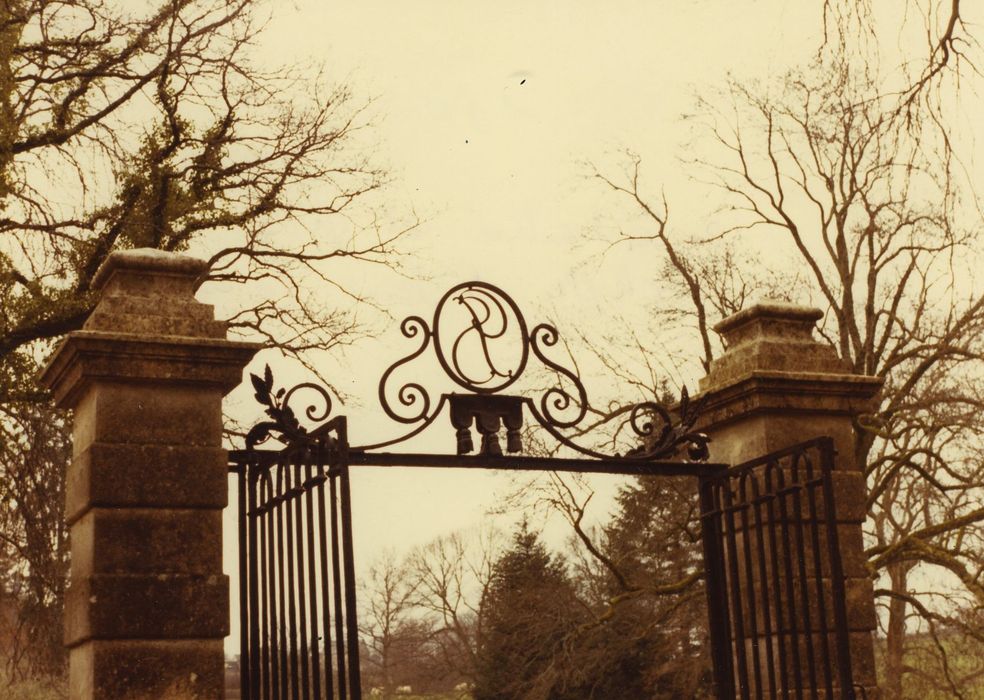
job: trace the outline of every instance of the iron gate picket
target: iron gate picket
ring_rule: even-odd
[[[623,428],[635,435],[639,446],[623,454],[608,454],[579,444],[563,431],[580,426],[588,414],[587,394],[577,374],[548,358],[547,351],[560,340],[557,330],[544,322],[529,330],[514,300],[495,286],[471,281],[452,288],[438,303],[431,326],[415,315],[400,324],[404,336],[421,342],[417,349],[385,370],[377,390],[384,413],[411,430],[392,440],[350,448],[345,415],[333,417],[330,393],[313,382],[277,389],[269,366],[262,375],[250,375],[256,396],[269,417],[247,433],[245,450],[230,452],[230,469],[237,481],[240,528],[241,694],[251,700],[316,698],[362,700],[349,474],[351,466],[444,467],[694,477],[698,485],[715,693],[719,698],[801,696],[807,678],[815,698],[821,680],[829,698],[838,685],[844,698],[853,698],[844,593],[830,474],[834,448],[825,437],[732,468],[707,462],[707,437],[693,430],[701,409],[683,394],[674,414],[650,401],[625,411]],[[442,393],[433,408],[425,387],[410,379],[393,391],[389,385],[394,374],[432,345],[445,375],[470,393]],[[454,432],[455,454],[390,453],[381,449],[407,441],[433,424],[446,407]],[[531,353],[556,380],[539,398],[499,393],[522,376]],[[522,433],[526,418],[578,457],[524,456]],[[512,321],[520,343],[511,367],[504,370],[489,344],[506,336]],[[449,308],[465,312],[464,328],[446,348]],[[468,342],[487,367],[480,376],[458,353]],[[299,391],[316,398],[303,412],[303,426],[291,405]],[[811,625],[810,585],[816,590],[817,626]],[[281,443],[280,449],[259,449],[269,438]],[[505,451],[499,439],[502,428],[506,431]],[[475,451],[472,430],[481,436]]]

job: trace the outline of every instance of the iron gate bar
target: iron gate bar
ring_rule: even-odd
[[[347,433],[347,419],[342,415],[337,429],[338,449],[338,464],[341,470],[339,481],[341,490],[340,499],[344,578],[353,585],[346,587],[346,619],[356,634],[347,634],[349,662],[350,686],[354,698],[361,698],[361,681],[359,651],[359,642],[357,626],[357,607],[355,589],[354,549],[352,527],[352,514],[349,477],[349,455]]]
[[[270,688],[269,662],[276,680],[277,668],[290,669],[306,683],[304,669],[298,674],[297,637],[293,618],[285,609],[284,588],[289,598],[295,587],[290,581],[294,568],[288,543],[287,583],[284,583],[284,557],[276,557],[272,542],[275,531],[278,541],[292,538],[293,526],[301,524],[291,516],[270,521],[282,506],[291,506],[301,495],[310,504],[312,489],[328,485],[331,490],[330,516],[335,534],[331,539],[333,580],[354,581],[354,558],[351,550],[351,500],[340,498],[335,487],[344,475],[347,490],[348,466],[400,466],[397,465],[597,472],[598,473],[656,476],[672,474],[698,477],[714,676],[719,698],[751,697],[745,646],[729,640],[744,638],[742,604],[738,586],[730,585],[724,567],[730,565],[730,581],[739,581],[738,558],[744,559],[746,572],[751,571],[750,540],[747,536],[739,546],[735,536],[739,523],[742,530],[753,532],[759,546],[759,576],[765,578],[765,561],[761,554],[766,550],[762,509],[766,509],[769,525],[776,522],[776,505],[781,527],[768,527],[768,550],[772,558],[772,590],[787,589],[788,627],[783,626],[783,605],[774,600],[778,637],[780,688],[803,698],[797,610],[805,614],[803,633],[810,632],[803,520],[799,495],[805,492],[808,498],[810,522],[817,523],[816,489],[822,489],[825,506],[835,632],[846,630],[846,610],[843,603],[843,576],[832,509],[833,491],[829,476],[834,452],[829,438],[813,440],[730,469],[727,465],[709,463],[650,462],[623,458],[607,460],[353,452],[348,455],[352,464],[342,467],[343,441],[323,441],[305,450],[282,451],[255,449],[231,453],[234,460],[242,460],[229,471],[254,478],[240,480],[241,511],[258,519],[259,530],[250,531],[246,548],[263,556],[258,566],[271,568],[271,586],[276,585],[280,595],[273,595],[278,606],[267,605],[268,614],[262,618],[263,635],[280,628],[279,640],[274,632],[269,657],[265,647],[260,647],[255,616],[249,620],[250,656],[268,670],[261,675],[257,663],[242,670],[249,673],[249,687],[261,689],[262,697],[293,697],[300,689],[279,673],[280,688]],[[344,628],[354,619],[355,599],[334,585],[333,594],[336,612],[344,606],[347,620],[335,614],[336,656],[341,697],[360,698],[357,634]],[[832,696],[832,679],[826,639],[829,634],[822,587],[818,587],[820,636],[825,639],[820,651],[827,696]],[[837,637],[838,679],[850,678],[849,648],[843,635]],[[806,634],[807,672],[816,681],[816,659],[810,635]],[[810,528],[814,570],[821,570],[819,531]],[[814,471],[814,461],[802,458],[805,450],[818,447],[821,463],[819,476]],[[324,529],[324,488],[319,488],[317,513]],[[761,696],[761,664],[756,659],[751,666]],[[256,585],[248,587],[250,609],[257,609]],[[746,588],[745,593],[750,612],[755,608],[754,589]],[[770,600],[761,587],[764,618],[770,615]],[[249,578],[255,582],[258,562],[249,561]],[[311,625],[317,615],[317,597],[311,596]],[[325,673],[327,697],[333,697],[331,674]],[[764,480],[748,478],[754,469],[764,469]],[[787,674],[787,652],[793,656],[791,684]],[[251,508],[260,487],[264,504]],[[786,457],[793,459],[787,471],[778,466]],[[775,670],[768,667],[769,681],[772,688],[775,681]],[[749,616],[752,637],[756,636],[754,614]],[[279,584],[273,582],[273,564],[276,559]],[[780,577],[776,563],[781,560],[786,576]],[[327,603],[321,606],[329,630]],[[770,664],[773,660],[771,644],[765,653]],[[309,562],[313,540],[306,540]],[[266,579],[259,595],[266,598]],[[757,658],[759,648],[752,646],[750,653]],[[737,483],[737,486],[720,489],[721,484]],[[263,546],[269,532],[270,550]],[[290,621],[290,640],[284,622]],[[328,556],[321,556],[322,572]],[[308,564],[308,576],[313,576],[312,564]],[[320,674],[310,682],[320,684]],[[326,537],[319,544],[324,552]],[[842,689],[843,697],[854,697]]]
[[[326,512],[324,490],[323,484],[318,492],[319,557],[321,579],[322,583],[322,595],[321,599],[322,607],[323,651],[324,656],[326,693],[329,698],[334,698],[334,679],[332,671],[331,652],[331,636],[332,622],[328,599],[326,592],[328,578],[328,553]],[[341,608],[336,601],[336,611]]]
[[[725,695],[733,686],[732,675],[731,647],[728,626],[729,614],[726,600],[720,593],[726,588],[722,578],[723,553],[721,547],[722,536],[720,519],[711,515],[716,512],[714,485],[710,477],[704,477],[698,481],[698,495],[700,500],[702,545],[705,568],[705,591],[708,609],[708,623],[711,645],[712,678],[716,696],[723,699],[734,695]]]
[[[636,461],[629,459],[597,460],[592,459],[515,456],[492,457],[473,455],[450,455],[419,453],[390,453],[350,452],[348,458],[350,466],[458,468],[473,469],[496,469],[518,471],[553,471],[638,476],[688,476],[699,477],[724,473],[731,467],[727,464],[702,462]],[[265,467],[275,464],[283,456],[277,450],[229,450],[230,461],[234,463],[252,463]]]
[[[845,577],[841,555],[834,491],[831,475],[835,469],[834,461],[836,452],[832,438],[820,438],[822,446],[820,470],[822,475],[822,491],[825,504],[827,528],[827,551],[831,584],[831,597],[835,629],[843,631],[844,638],[837,641],[837,659],[842,685],[846,684],[850,692],[844,696],[853,700],[854,691],[860,687],[866,698],[866,691],[862,686],[858,686],[853,681],[846,597]]]
[[[361,688],[348,473],[344,450],[337,447],[345,438],[343,416],[334,423],[340,429],[330,449],[280,451],[275,460],[250,459],[229,470],[238,475],[240,516],[241,684],[247,697],[287,699],[314,698],[362,698]],[[335,610],[332,621],[331,602]]]

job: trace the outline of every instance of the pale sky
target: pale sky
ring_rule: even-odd
[[[388,332],[350,353],[343,368],[354,380],[339,383],[363,404],[347,407],[353,442],[394,434],[401,426],[379,422],[375,396],[378,375],[412,346],[395,328],[399,319],[414,312],[428,317],[441,294],[455,283],[476,278],[498,284],[515,297],[531,323],[550,318],[572,339],[576,331],[604,333],[604,314],[653,304],[646,294],[655,273],[640,260],[598,260],[585,236],[608,235],[617,212],[602,187],[587,178],[588,162],[609,165],[625,147],[644,155],[656,186],[663,183],[681,216],[698,223],[706,208],[687,213],[693,186],[673,177],[690,128],[679,117],[692,107],[695,89],[719,83],[726,73],[765,77],[783,70],[792,51],[805,60],[815,44],[812,25],[793,23],[785,3],[681,2],[332,2],[311,0],[277,12],[261,45],[271,60],[322,62],[331,76],[352,86],[355,104],[370,98],[373,128],[364,135],[376,158],[392,173],[384,204],[393,217],[412,208],[424,221],[405,246],[412,255],[407,271],[424,279],[409,281],[371,269],[356,283],[396,316]],[[489,475],[413,472],[390,472],[356,480],[356,535],[363,561],[389,542],[399,549],[474,520],[494,504],[501,479]],[[790,26],[808,36],[791,37]]]
[[[708,222],[707,191],[684,177],[678,158],[687,155],[690,125],[682,116],[693,109],[695,94],[721,86],[726,75],[766,81],[809,59],[819,44],[819,4],[803,0],[740,2],[732,0],[497,2],[419,0],[408,2],[299,0],[280,4],[258,48],[269,61],[323,63],[332,79],[349,84],[356,105],[369,99],[373,125],[360,142],[389,170],[392,182],[385,192],[386,212],[396,220],[414,209],[423,223],[405,244],[412,281],[375,269],[343,272],[347,283],[370,295],[395,315],[390,329],[341,358],[339,385],[361,402],[346,406],[352,440],[357,443],[399,433],[400,426],[380,420],[375,397],[377,377],[412,346],[397,330],[398,321],[412,312],[428,317],[441,294],[455,283],[476,278],[495,283],[516,297],[530,324],[553,318],[563,333],[602,337],[615,311],[644,322],[646,310],[656,304],[654,280],[661,268],[640,249],[601,260],[589,239],[613,235],[621,220],[617,204],[588,174],[587,162],[614,168],[621,148],[643,155],[654,193],[664,186],[679,230],[698,237]],[[357,565],[363,569],[388,546],[401,552],[450,530],[475,526],[511,484],[503,475],[419,470],[371,470],[353,476]],[[408,450],[452,450],[449,428]],[[595,505],[595,519],[607,517],[615,484],[609,479]],[[235,395],[228,408],[249,415],[251,396]],[[546,528],[551,542],[562,543],[566,530],[561,522]],[[695,384],[695,375],[670,379]]]

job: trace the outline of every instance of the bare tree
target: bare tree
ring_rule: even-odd
[[[47,464],[55,458],[48,445],[64,445],[63,420],[49,408],[34,376],[58,336],[80,327],[95,302],[91,283],[96,270],[113,250],[140,247],[195,254],[211,264],[203,282],[236,290],[229,316],[232,331],[282,349],[304,362],[304,351],[351,342],[365,331],[350,310],[363,300],[341,285],[345,264],[389,268],[399,264],[394,244],[411,226],[389,221],[372,199],[386,177],[369,159],[359,133],[369,125],[365,107],[355,104],[347,87],[331,85],[317,66],[269,67],[252,58],[268,14],[279,7],[263,0],[156,0],[150,3],[120,3],[113,0],[4,0],[0,5],[0,428],[6,435],[1,466],[5,495],[0,504],[3,542],[17,550],[41,523],[48,527],[30,546],[47,543],[50,571],[21,551],[23,562],[6,573],[27,576],[23,614],[30,617],[30,605],[50,606],[40,587],[59,592],[66,561],[60,519],[47,520],[45,508],[60,505],[60,479],[34,483],[30,465]],[[47,414],[48,431],[13,439],[39,412]]]
[[[503,546],[501,534],[495,529],[486,529],[469,534],[458,532],[439,537],[427,545],[412,552],[408,560],[410,575],[416,584],[414,600],[415,606],[423,615],[431,631],[431,638],[438,651],[441,665],[456,676],[473,683],[476,677],[478,651],[482,638],[481,602],[491,584],[494,567]]]
[[[860,70],[892,62],[892,68],[899,71],[898,84],[890,95],[894,101],[894,114],[920,122],[927,112],[942,116],[947,96],[963,79],[980,75],[981,45],[972,31],[975,22],[967,19],[967,12],[976,9],[964,0],[906,0],[889,4],[873,0],[823,0],[821,9],[823,37],[818,54],[849,55]],[[908,34],[920,37],[921,41],[905,41]],[[885,49],[893,53],[888,57],[878,58]]]
[[[4,660],[6,675],[12,683],[33,676],[60,675],[64,661],[61,620],[68,563],[67,529],[63,516],[65,469],[71,450],[63,421],[43,404],[22,402],[0,406],[0,500],[4,507],[0,508],[0,597],[4,604],[4,622],[9,626],[2,630],[7,656]]]
[[[709,268],[700,259],[714,259],[721,244],[786,246],[790,256],[777,265],[796,265],[804,282],[799,298],[827,307],[821,332],[853,372],[883,377],[886,385],[877,412],[857,419],[855,451],[869,485],[868,554],[872,575],[885,584],[875,593],[885,602],[887,697],[902,697],[907,613],[917,613],[932,637],[942,625],[979,639],[980,634],[961,621],[957,602],[984,605],[984,555],[979,498],[984,465],[980,454],[984,297],[972,278],[981,244],[976,226],[968,225],[967,204],[974,210],[974,195],[957,176],[933,113],[910,111],[900,120],[897,95],[883,95],[868,73],[837,57],[785,77],[771,98],[767,89],[732,83],[721,101],[702,103],[715,150],[707,147],[690,164],[721,194],[722,225],[703,241],[687,243],[669,229],[667,202],[650,196],[640,181],[640,159],[632,159],[626,178],[597,174],[602,183],[648,221],[648,231],[622,236],[621,241],[655,241],[681,286],[689,290],[692,324],[705,367],[717,350],[708,328],[728,310],[717,291],[727,265],[722,258]],[[934,583],[928,591],[915,584],[915,574]],[[947,675],[941,682],[956,689],[955,679]],[[938,643],[937,652],[944,655],[948,645]]]
[[[360,599],[363,610],[360,620],[361,636],[369,651],[363,658],[364,674],[369,685],[381,688],[384,697],[391,697],[398,686],[412,684],[415,677],[420,677],[423,666],[429,666],[429,629],[414,613],[414,599],[418,582],[413,579],[405,563],[397,560],[395,553],[388,551],[374,563],[360,585],[362,592]]]
[[[314,67],[264,68],[251,61],[250,53],[262,30],[262,1],[162,0],[135,13],[101,0],[5,1],[0,22],[0,101],[5,115],[0,146],[0,294],[5,312],[0,327],[0,357],[7,375],[2,394],[32,392],[10,380],[12,355],[32,356],[35,346],[79,326],[94,303],[89,288],[94,272],[112,250],[134,246],[193,252],[210,259],[209,281],[238,285],[243,305],[231,316],[231,327],[295,353],[344,341],[355,328],[354,320],[326,306],[310,289],[311,282],[346,293],[327,271],[330,264],[345,260],[393,265],[393,243],[405,229],[387,231],[366,212],[358,219],[355,205],[382,185],[383,173],[352,145],[366,120],[346,88],[330,87]]]

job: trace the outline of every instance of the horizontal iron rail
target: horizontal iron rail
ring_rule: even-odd
[[[349,466],[461,468],[524,471],[538,470],[625,475],[694,476],[711,476],[725,473],[729,467],[725,464],[664,461],[635,461],[631,459],[595,459],[513,456],[447,455],[420,453],[398,453],[350,452],[348,456]],[[283,452],[275,450],[236,450],[229,453],[232,471],[236,471],[236,464],[273,464],[283,459]]]

